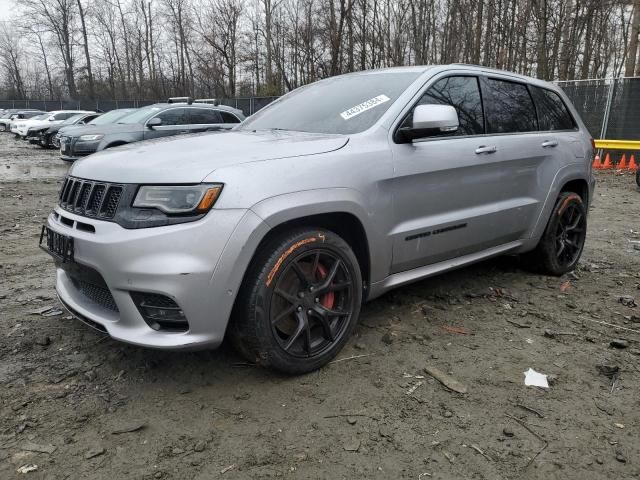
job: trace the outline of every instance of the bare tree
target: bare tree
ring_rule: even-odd
[[[22,99],[26,98],[26,94],[23,79],[21,63],[21,51],[15,34],[10,30],[5,22],[0,22],[0,66],[4,72],[11,88],[18,99]]]
[[[481,64],[548,79],[589,78],[640,73],[640,0],[100,0],[23,0],[23,21],[9,24],[13,37],[16,29],[26,34],[16,40],[21,88],[26,96],[39,94],[45,86],[47,96],[54,96],[62,86],[74,98],[158,99],[168,95],[225,96],[248,95],[276,95],[321,78],[355,70],[401,65],[460,62]],[[6,65],[2,72],[3,87],[0,95],[16,95],[15,67],[10,75]]]

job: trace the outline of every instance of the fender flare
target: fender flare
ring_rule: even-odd
[[[366,210],[367,200],[362,192],[354,189],[344,187],[307,190],[271,197],[255,204],[251,208],[269,227],[270,231],[282,224],[295,220],[316,215],[342,213],[350,215],[360,223],[365,234],[370,266],[370,281],[373,282],[387,275],[391,259],[391,243],[378,240],[386,238],[384,232],[379,225],[371,221],[371,212]]]
[[[592,197],[592,183],[590,182],[583,163],[581,162],[574,162],[559,169],[554,178],[535,225],[531,231],[530,239],[533,241],[533,246],[536,246],[543,234],[554,206],[563,186],[569,182],[577,180],[585,181],[589,189],[589,196]],[[587,204],[591,204],[591,198],[589,198]]]
[[[337,213],[346,213],[352,215],[361,222],[368,244],[370,268],[370,282],[375,281],[387,275],[389,271],[383,271],[390,265],[391,248],[379,240],[380,234],[376,226],[369,220],[370,216],[363,206],[364,195],[360,192],[346,188],[330,188],[304,191],[270,197],[255,204],[247,210],[230,236],[215,266],[210,282],[214,282],[216,277],[226,279],[225,295],[232,305],[222,309],[219,303],[220,313],[228,318],[247,271],[261,243],[273,229],[289,221],[314,215]]]

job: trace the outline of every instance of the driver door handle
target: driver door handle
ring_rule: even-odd
[[[479,146],[475,151],[475,153],[479,155],[482,154],[489,154],[496,153],[497,151],[497,147],[495,146]]]
[[[558,144],[558,142],[554,140],[550,140],[542,143],[541,146],[544,148],[552,148],[557,146]]]

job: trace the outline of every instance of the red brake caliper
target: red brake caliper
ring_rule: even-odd
[[[334,305],[335,299],[335,292],[328,292],[321,297],[320,302],[325,308],[332,309]],[[317,274],[320,280],[324,279],[327,275],[327,271],[321,264],[317,264]]]

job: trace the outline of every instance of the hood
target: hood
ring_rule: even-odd
[[[343,135],[314,134],[298,132],[270,131],[260,131],[256,132],[240,130],[220,133],[212,133],[166,138],[136,143],[100,152],[75,162],[69,173],[75,176],[100,181],[131,183],[199,183],[216,169],[244,163],[318,154],[340,149],[348,142],[349,138]]]
[[[75,127],[79,130],[72,130],[68,133],[72,133],[74,137],[76,136],[88,134],[98,134],[107,135],[117,133],[125,133],[143,130],[144,126],[141,124],[116,124],[94,125],[74,126],[64,127],[66,132],[68,127]]]
[[[48,128],[44,127],[42,128],[45,129],[47,134],[52,134],[56,133],[63,128],[61,124],[57,125],[54,125]]]

